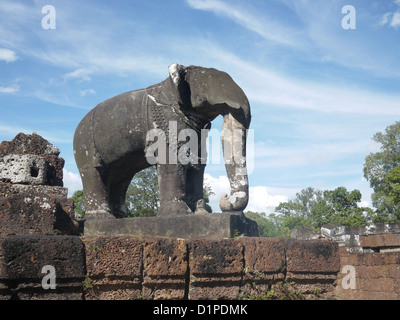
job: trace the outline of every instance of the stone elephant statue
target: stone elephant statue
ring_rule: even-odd
[[[183,163],[170,161],[175,155],[170,150],[162,162],[156,157],[160,150],[154,152],[160,191],[160,204],[158,216],[169,216],[196,213],[196,206],[203,198],[204,153],[200,152],[204,146],[204,136],[200,134],[210,128],[212,122],[218,115],[223,115],[223,132],[235,132],[240,134],[223,134],[224,161],[231,188],[230,195],[223,195],[220,200],[221,211],[243,211],[248,202],[248,180],[246,166],[246,138],[251,118],[249,102],[244,92],[227,73],[211,68],[173,64],[168,68],[169,77],[162,82],[144,89],[123,93],[101,103],[91,110],[80,122],[75,132],[73,145],[75,158],[82,180],[85,198],[86,219],[122,218],[127,216],[125,197],[128,186],[136,173],[154,164],[149,162],[147,155],[152,146],[148,133],[157,130],[162,131],[167,145],[171,145],[173,139],[171,125],[175,126],[175,133],[189,128],[198,135],[198,162]],[[160,142],[160,137],[152,141]]]

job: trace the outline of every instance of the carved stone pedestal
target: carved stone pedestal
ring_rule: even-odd
[[[168,217],[144,217],[117,219],[96,219],[84,221],[84,235],[124,235],[174,237],[186,239],[204,238],[211,239],[232,238],[242,236],[252,237],[253,236],[258,236],[258,230],[257,223],[247,218],[241,213],[214,213],[210,214],[196,214]]]

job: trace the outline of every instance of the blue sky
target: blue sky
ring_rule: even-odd
[[[248,209],[270,213],[280,201],[285,201],[304,188],[332,189],[341,186],[362,191],[364,204],[370,203],[371,190],[362,173],[365,156],[380,149],[372,140],[373,135],[400,119],[400,0],[371,0],[367,1],[339,0],[320,1],[310,0],[194,0],[106,1],[95,0],[75,1],[33,1],[1,0],[0,6],[0,141],[10,140],[19,132],[40,134],[61,149],[61,155],[65,160],[64,183],[71,193],[81,186],[73,155],[72,141],[75,128],[86,113],[97,104],[117,94],[160,82],[168,76],[168,66],[172,63],[213,67],[228,72],[245,91],[250,101],[253,115],[251,127],[254,131],[254,170],[249,177],[251,190]],[[222,164],[207,166],[206,175],[216,195],[212,200],[212,206],[217,212],[219,195],[228,191],[224,168]],[[56,29],[42,29],[42,7],[50,4],[56,9]],[[344,5],[353,5],[356,11],[356,29],[342,29],[342,19],[347,15],[342,13]],[[218,118],[212,128],[220,128],[221,122]]]

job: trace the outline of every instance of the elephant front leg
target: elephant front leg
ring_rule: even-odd
[[[187,169],[184,165],[176,164],[158,164],[157,167],[160,196],[160,207],[158,212],[158,216],[172,216],[189,214],[193,213],[186,202],[186,181]]]

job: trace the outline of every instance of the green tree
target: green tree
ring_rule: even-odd
[[[394,167],[385,177],[385,178],[384,182],[387,187],[387,188],[389,199],[394,205],[398,206],[400,203],[400,167]]]
[[[215,194],[212,190],[211,186],[209,184],[205,183],[203,189],[203,196],[205,204],[205,210],[209,212],[209,213],[213,213],[212,208],[209,204],[210,200],[210,197]]]
[[[72,197],[72,198],[74,201],[74,209],[76,214],[81,217],[84,217],[85,213],[84,202],[84,194],[82,190],[78,190],[76,191],[75,191]]]
[[[157,171],[155,165],[146,169],[136,173],[129,186],[126,195],[126,205],[129,212],[129,216],[136,217],[143,217],[156,216],[158,211],[160,195],[159,194]]]
[[[126,204],[131,216],[136,217],[156,216],[158,211],[160,200],[157,171],[155,166],[153,166],[141,171],[135,175],[128,189],[126,199]],[[209,206],[210,198],[214,194],[210,185],[206,184],[203,187],[203,195],[205,203],[205,209],[211,213],[212,209],[210,205]]]
[[[279,225],[274,220],[269,218],[270,217],[266,217],[265,213],[254,212],[252,211],[248,211],[244,213],[246,217],[256,222],[258,226],[259,236],[262,237],[274,237],[282,236],[284,235],[279,232],[281,231]]]
[[[279,204],[279,206],[275,208],[275,211],[283,214],[287,217],[301,217],[307,220],[312,213],[312,209],[323,197],[323,192],[310,187],[311,188],[304,189],[297,193],[295,199]]]
[[[371,187],[374,191],[371,197],[372,203],[376,210],[373,220],[374,223],[387,223],[400,221],[400,206],[394,195],[396,187],[395,180],[396,173],[395,168],[400,166],[400,122],[396,122],[386,128],[384,133],[379,132],[374,135],[373,140],[380,144],[380,151],[368,155],[365,160],[363,169],[365,178],[369,181]]]
[[[296,194],[295,199],[282,203],[275,208],[275,212],[280,213],[280,225],[281,233],[288,235],[293,228],[310,228],[318,231],[322,225],[333,222],[336,222],[346,226],[357,226],[367,224],[373,212],[370,208],[358,207],[361,200],[361,194],[359,190],[348,191],[345,187],[340,187],[333,190],[329,190],[323,191],[310,188],[305,189]]]
[[[340,187],[332,191],[324,191],[324,201],[326,202],[329,215],[326,215],[326,223],[335,222],[339,223],[345,226],[357,226],[366,225],[368,222],[368,217],[371,212],[369,208],[359,207],[358,203],[360,203],[362,196],[360,190],[347,191],[347,189],[343,187]],[[317,224],[318,227],[322,227],[323,221]]]

